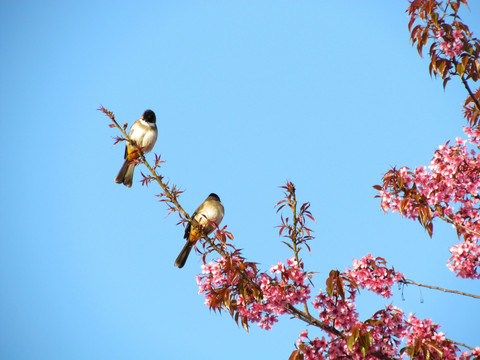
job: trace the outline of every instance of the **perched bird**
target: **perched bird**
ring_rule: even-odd
[[[218,228],[224,216],[224,208],[217,194],[211,193],[201,205],[196,210],[192,216],[193,224],[189,222],[186,227],[184,237],[187,241],[177,258],[174,265],[180,268],[184,266],[191,250],[196,241],[200,239],[204,235],[211,234],[216,227],[211,223],[215,223]]]
[[[151,110],[146,110],[140,118],[134,122],[130,129],[129,137],[143,153],[147,153],[151,151],[156,143],[158,132],[156,124],[156,118],[155,113]],[[115,183],[123,183],[126,187],[131,187],[134,173],[135,164],[131,164],[131,162],[139,157],[140,153],[136,147],[127,140],[124,158],[125,160],[123,165],[115,179]]]

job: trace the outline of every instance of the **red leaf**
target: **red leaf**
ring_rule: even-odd
[[[304,357],[300,350],[298,349],[292,352],[289,358],[289,360],[303,360],[304,358]]]

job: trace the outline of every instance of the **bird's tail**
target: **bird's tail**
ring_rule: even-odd
[[[174,265],[179,268],[182,268],[185,264],[189,255],[190,252],[193,246],[193,242],[187,240],[186,244],[185,245],[178,256],[176,260]]]
[[[130,187],[132,186],[133,176],[134,172],[135,164],[130,164],[130,162],[127,158],[115,179],[115,183],[123,183],[125,186]]]

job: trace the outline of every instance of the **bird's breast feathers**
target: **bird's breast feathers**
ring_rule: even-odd
[[[134,141],[138,146],[143,148],[143,152],[146,153],[150,152],[153,148],[155,144],[157,137],[157,129],[156,124],[148,123],[142,119],[138,119],[131,127],[129,135],[130,139]]]
[[[201,210],[200,208],[195,218],[196,221],[203,226],[207,226],[209,222],[215,222],[218,226],[221,222],[223,218],[224,214],[224,210],[223,205],[215,201],[211,205],[210,202],[206,202]]]

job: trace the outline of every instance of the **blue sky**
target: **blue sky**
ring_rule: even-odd
[[[427,164],[437,146],[462,134],[461,105],[467,94],[457,81],[452,81],[444,92],[440,81],[429,78],[427,59],[420,59],[409,43],[405,1],[229,1],[99,1],[70,2],[0,1],[0,108],[2,152],[0,265],[0,359],[201,359],[288,358],[303,324],[285,317],[269,333],[253,326],[248,335],[226,315],[211,314],[198,293],[194,275],[200,271],[200,257],[192,256],[181,271],[172,265],[183,244],[183,230],[154,195],[160,193],[158,186],[141,187],[138,167],[131,190],[112,182],[122,164],[123,145],[112,146],[116,132],[108,127],[108,119],[96,109],[102,105],[114,112],[119,122],[131,123],[149,107],[156,112],[159,134],[155,150],[166,161],[161,174],[185,190],[180,202],[190,214],[211,191],[219,194],[225,207],[224,221],[249,260],[258,262],[263,270],[291,255],[278,237],[279,218],[273,207],[283,196],[280,187],[287,179],[295,182],[299,201],[308,201],[317,220],[311,254],[303,254],[307,269],[318,272],[313,282],[319,292],[331,268],[343,269],[367,253],[384,257],[411,280],[480,294],[479,282],[457,279],[446,267],[450,246],[457,242],[454,229],[437,221],[432,240],[418,224],[381,211],[372,187],[391,166]],[[410,287],[395,293],[392,302],[405,311],[439,322],[449,338],[472,345],[480,345],[479,301]],[[364,319],[386,304],[384,300],[362,293],[358,306]],[[478,36],[480,29],[480,5],[473,0],[462,18]]]

